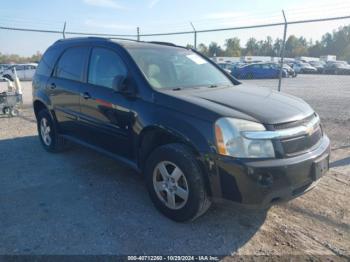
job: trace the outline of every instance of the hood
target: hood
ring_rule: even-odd
[[[233,87],[217,88],[194,89],[179,91],[169,91],[171,95],[195,105],[202,107],[203,110],[193,109],[197,116],[202,112],[209,111],[217,113],[219,116],[232,117],[248,116],[253,119],[265,124],[271,124],[284,123],[303,119],[314,113],[313,109],[303,100],[296,97],[261,87],[242,84]],[[180,106],[177,102],[175,110],[180,110],[184,108],[184,113],[190,113],[191,109],[187,106]],[[172,104],[176,103],[168,103],[168,105]]]

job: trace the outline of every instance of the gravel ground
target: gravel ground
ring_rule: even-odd
[[[170,221],[157,212],[149,199],[141,176],[120,166],[112,160],[87,149],[77,146],[64,154],[48,154],[42,148],[37,137],[35,120],[30,105],[30,83],[23,83],[25,98],[25,107],[20,117],[14,118],[0,117],[0,254],[115,254],[119,255],[142,254],[168,254],[229,255],[233,254],[250,255],[305,255],[315,259],[328,258],[345,261],[350,255],[350,101],[350,76],[319,76],[303,75],[293,79],[284,79],[282,91],[301,97],[311,104],[320,115],[326,130],[332,141],[331,169],[314,190],[290,202],[274,206],[267,211],[243,209],[232,204],[215,204],[207,214],[191,223],[180,224]],[[252,80],[248,82],[274,88],[277,80]]]

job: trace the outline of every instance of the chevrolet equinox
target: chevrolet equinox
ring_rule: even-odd
[[[110,156],[143,174],[150,197],[157,209],[166,216],[176,221],[192,220],[206,212],[213,200],[224,199],[255,207],[267,207],[274,203],[291,199],[310,190],[329,168],[330,141],[322,129],[319,117],[308,104],[299,98],[260,87],[242,84],[206,57],[195,51],[168,43],[156,42],[143,42],[88,37],[56,41],[44,54],[33,80],[33,103],[40,141],[48,152],[59,152],[66,148],[68,142],[78,143]]]

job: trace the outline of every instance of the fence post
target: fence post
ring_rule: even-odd
[[[137,41],[140,41],[140,29],[141,28],[137,27]]]
[[[194,37],[194,49],[197,49],[197,32],[192,22],[190,22],[192,29],[193,27]]]
[[[282,77],[283,77],[282,73],[284,61],[284,56],[285,48],[286,38],[288,22],[287,21],[284,10],[282,10],[282,12],[284,20],[284,32],[282,45],[281,49],[280,58],[280,67],[279,78],[278,89],[279,93],[281,91]]]
[[[64,40],[66,38],[65,35],[66,26],[66,22],[65,20],[62,33],[63,35]]]

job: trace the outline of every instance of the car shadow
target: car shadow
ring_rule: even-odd
[[[350,165],[350,157],[345,157],[345,158],[334,161],[330,163],[330,167],[332,168],[336,167],[340,167],[348,165]]]
[[[267,211],[257,210],[250,210],[225,204],[213,205],[209,212],[191,223],[176,223],[161,215],[153,206],[149,198],[141,175],[120,165],[111,159],[77,145],[63,154],[48,154],[41,146],[37,136],[29,136],[14,139],[0,140],[0,157],[2,165],[0,179],[0,213],[3,217],[0,221],[0,254],[93,254],[128,255],[132,254],[187,255],[192,254],[229,255],[235,252],[251,239],[265,221]]]

